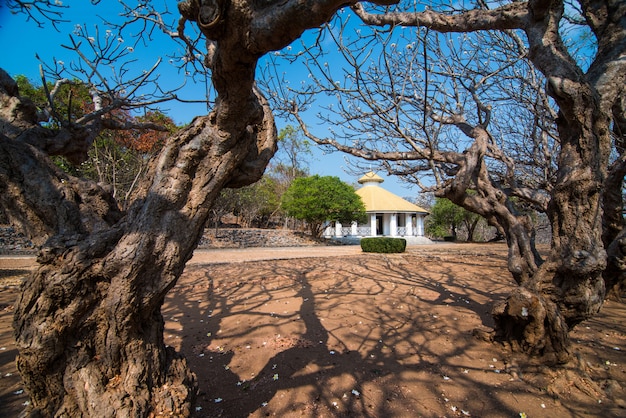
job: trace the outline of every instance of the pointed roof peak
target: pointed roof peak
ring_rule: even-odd
[[[359,184],[363,184],[373,182],[377,183],[381,183],[385,181],[383,179],[375,173],[372,171],[370,171],[360,178],[358,181]]]
[[[374,187],[378,183],[385,181],[371,170],[357,181],[364,186],[355,191],[361,198],[365,206],[367,212],[388,212],[423,213],[428,214],[428,211],[396,195],[381,187]]]

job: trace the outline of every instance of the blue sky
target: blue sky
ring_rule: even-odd
[[[74,52],[60,46],[69,44],[69,36],[74,30],[76,25],[83,25],[90,33],[95,33],[95,24],[101,25],[101,16],[116,16],[120,9],[117,1],[109,0],[100,2],[99,6],[93,6],[87,0],[67,0],[62,3],[70,7],[63,9],[63,18],[69,21],[59,25],[59,31],[55,31],[49,23],[42,29],[32,22],[25,23],[25,15],[11,15],[5,6],[0,6],[0,43],[4,49],[0,62],[0,66],[11,75],[23,74],[36,83],[40,83],[39,68],[40,62],[35,55],[39,55],[42,61],[49,64],[61,62],[66,65],[78,59]],[[183,93],[187,99],[201,99],[206,89],[203,83],[195,85],[189,77],[185,77],[167,57],[179,47],[169,39],[161,38],[159,42],[153,42],[146,46],[136,45],[131,56],[138,61],[134,65],[137,72],[151,67],[161,57],[162,62],[157,71],[162,75],[159,83],[175,85],[188,81]],[[330,175],[337,176],[348,183],[355,183],[358,178],[345,171],[347,155],[337,152],[329,154],[323,153],[321,149],[314,147],[314,154],[309,165],[311,174]],[[193,117],[207,112],[207,104],[184,104],[171,102],[161,105],[161,109],[180,124],[190,122]],[[417,189],[413,188],[393,177],[389,177],[381,172],[377,173],[385,179],[384,188],[402,197],[413,197],[417,195]],[[311,131],[320,136],[328,135],[328,131],[309,118],[307,122]],[[307,74],[303,68],[289,68],[290,79],[297,82],[299,78],[306,78]],[[288,123],[277,118],[277,126],[279,130]],[[123,40],[125,45],[132,45],[132,36]],[[176,1],[172,1],[167,4],[175,11]],[[105,28],[100,25],[102,34]],[[309,114],[316,113],[314,108]]]

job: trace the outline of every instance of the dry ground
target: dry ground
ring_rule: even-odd
[[[459,416],[492,417],[543,417],[626,417],[626,305],[608,301],[599,316],[579,326],[572,334],[577,359],[564,367],[551,369],[502,347],[473,337],[472,329],[491,327],[489,312],[492,301],[504,298],[512,284],[505,267],[506,248],[501,244],[410,247],[407,253],[396,255],[360,254],[289,259],[214,264],[202,258],[189,266],[163,307],[166,342],[184,352],[199,379],[198,417],[450,417]],[[15,416],[26,401],[14,365],[15,349],[10,328],[12,306],[18,290],[13,283],[25,270],[0,271],[0,415]]]

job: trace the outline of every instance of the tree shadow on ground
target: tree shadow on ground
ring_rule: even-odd
[[[189,267],[166,303],[163,312],[166,319],[166,340],[184,353],[199,379],[198,417],[293,416],[351,416],[370,417],[393,416],[519,416],[519,412],[550,414],[550,409],[585,410],[589,405],[573,403],[565,407],[557,402],[537,402],[537,397],[545,394],[525,383],[515,361],[500,347],[475,339],[471,334],[473,327],[490,325],[489,304],[506,296],[510,288],[501,258],[478,263],[473,255],[452,258],[403,254],[354,256],[337,259],[305,259]]]

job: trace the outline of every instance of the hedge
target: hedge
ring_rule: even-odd
[[[403,238],[375,237],[370,238],[362,238],[360,242],[363,252],[388,253],[401,253],[405,251],[406,247],[406,240]]]

